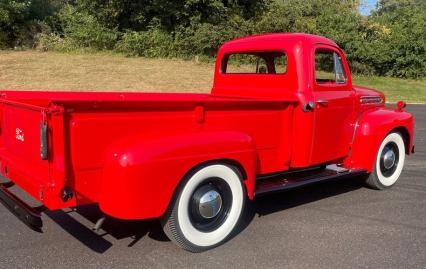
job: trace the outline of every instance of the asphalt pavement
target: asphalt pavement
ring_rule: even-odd
[[[36,233],[29,229],[0,204],[0,268],[216,268],[426,268],[426,105],[409,105],[406,109],[414,113],[416,120],[416,131],[415,136],[416,154],[408,157],[403,173],[397,184],[391,190],[377,191],[365,188],[359,180],[353,179],[323,183],[287,192],[263,197],[255,202],[253,215],[245,229],[238,235],[224,245],[207,252],[194,254],[183,251],[168,240],[155,220],[130,222],[107,220],[103,229],[96,233],[90,230],[99,214],[95,207],[86,207],[79,211],[66,210],[43,213],[44,226],[43,233]]]

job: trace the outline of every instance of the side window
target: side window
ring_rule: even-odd
[[[254,53],[237,53],[228,55],[224,57],[221,68],[222,72],[226,74],[285,74],[287,70],[287,58],[285,54],[281,52],[258,52]]]
[[[323,49],[317,49],[315,52],[315,72],[316,82],[319,84],[342,84],[346,83],[346,75],[343,66],[342,60],[340,56],[335,52],[331,50]]]

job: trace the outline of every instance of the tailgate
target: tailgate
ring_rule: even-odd
[[[65,185],[65,175],[63,131],[63,110],[57,106],[53,106],[46,107],[6,100],[1,100],[1,132],[0,151],[1,171],[2,175],[11,180],[30,194],[36,199],[42,202],[51,209],[64,207],[61,197],[61,192]]]

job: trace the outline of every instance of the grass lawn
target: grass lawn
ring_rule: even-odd
[[[386,77],[376,77],[354,76],[353,79],[353,83],[357,85],[368,87],[379,90],[385,93],[386,99],[389,102],[395,102],[399,100],[403,100],[409,103],[426,103],[426,79],[418,80],[414,80],[402,79]]]
[[[19,52],[7,51],[0,51],[0,89],[23,90],[45,90],[88,91],[126,91],[161,92],[209,92],[213,81],[214,64],[200,63],[188,61],[169,59],[128,58],[117,55],[76,55],[56,53],[45,53],[34,51],[23,51]],[[410,80],[382,77],[363,77],[357,76],[353,78],[355,84],[373,88],[385,92],[388,101],[393,102],[401,99],[413,103],[426,103],[426,80]]]

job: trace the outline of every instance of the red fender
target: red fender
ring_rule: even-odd
[[[368,110],[361,113],[356,124],[350,155],[344,162],[347,167],[365,169],[371,172],[373,168],[378,150],[383,139],[393,130],[398,130],[403,136],[405,142],[407,154],[411,153],[413,140],[414,120],[412,115],[408,112],[395,110],[390,108],[382,107],[381,107]]]
[[[256,167],[256,157],[255,148],[251,137],[245,133],[231,132],[202,132],[198,133],[188,133],[166,137],[159,136],[148,139],[135,136],[119,141],[110,147],[107,154],[102,178],[99,205],[102,211],[111,216],[123,219],[139,219],[154,218],[163,215],[179,183],[190,170],[202,163],[213,160],[230,161],[244,169],[245,184],[249,198],[253,198]]]

